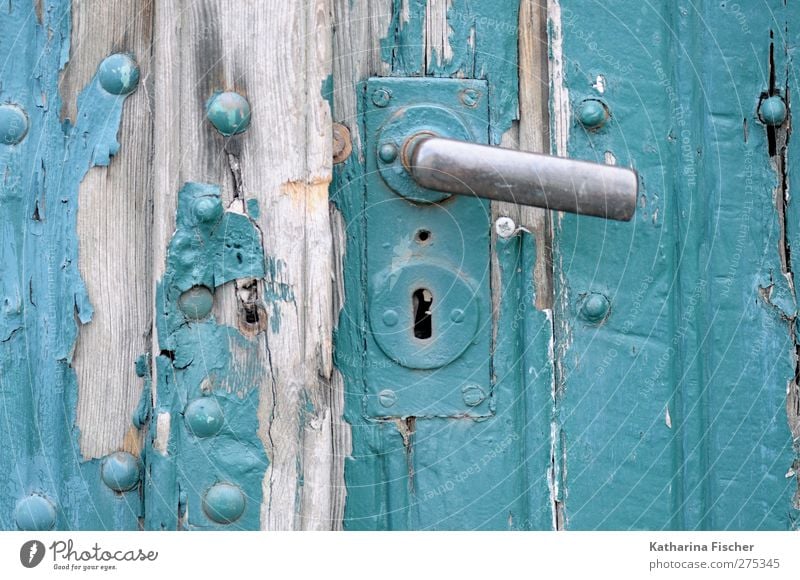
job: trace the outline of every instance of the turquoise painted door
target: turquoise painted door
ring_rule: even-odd
[[[0,7],[0,429],[0,529],[332,529],[369,530],[796,529],[800,505],[797,304],[792,250],[800,245],[791,105],[797,86],[800,7],[794,0],[666,2],[651,4],[628,0],[287,0],[279,11],[254,0],[225,11],[225,2],[192,0],[184,8],[126,0],[109,3],[11,0]],[[420,143],[432,135],[489,146],[543,152],[637,171],[638,194],[634,219],[620,222],[423,189],[407,169]],[[81,53],[75,35],[93,39]]]
[[[437,199],[436,207],[416,206],[385,190],[386,154],[393,160],[390,132],[409,106],[435,102],[459,113],[460,103],[436,92],[459,89],[449,77],[482,80],[488,108],[488,127],[471,138],[499,146],[517,128],[519,82],[522,99],[531,99],[533,69],[516,64],[532,63],[516,2],[453,2],[448,11],[450,56],[432,59],[424,53],[427,37],[425,2],[411,2],[409,12],[398,12],[383,42],[384,75],[358,86],[363,153],[338,170],[334,200],[348,222],[347,301],[338,336],[338,361],[349,385],[346,416],[353,427],[353,452],[346,465],[347,498],[346,529],[790,529],[797,527],[797,447],[798,425],[796,307],[791,259],[797,209],[790,193],[793,182],[789,103],[797,82],[795,56],[800,10],[795,2],[766,2],[764,6],[719,2],[642,4],[628,0],[593,2],[565,0],[547,3],[551,146],[554,154],[636,169],[640,187],[635,218],[628,224],[569,214],[552,214],[552,308],[538,308],[533,280],[536,246],[526,226],[507,237],[492,232],[492,224],[511,210],[470,200]],[[408,349],[397,349],[396,326],[414,327],[412,289],[435,285],[453,288],[434,262],[474,284],[473,298],[484,314],[478,337],[456,363],[419,365]],[[433,336],[455,348],[459,340],[435,310],[460,307],[454,294],[432,292]],[[460,214],[459,204],[474,204],[475,216]],[[470,407],[466,395],[477,391],[480,406]],[[482,103],[467,116],[474,121],[482,114]],[[425,116],[437,134],[435,113]],[[532,8],[523,4],[523,26]],[[410,311],[397,321],[397,308]],[[431,233],[421,244],[419,230]]]

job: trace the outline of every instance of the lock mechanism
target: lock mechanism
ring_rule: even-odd
[[[489,114],[486,81],[474,80],[417,78],[373,78],[363,84],[366,170],[365,248],[367,288],[366,305],[365,412],[370,417],[486,417],[492,413],[490,254],[491,213],[488,201],[434,190],[419,184],[407,168],[412,151],[408,136],[434,136],[468,142],[487,143],[489,132]]]
[[[624,221],[634,216],[639,177],[630,169],[488,146],[489,122],[488,85],[481,80],[418,78],[373,78],[365,83],[364,115],[366,171],[365,240],[368,333],[366,339],[366,413],[371,417],[486,416],[492,413],[491,340],[493,329],[490,287],[490,208],[487,200],[497,200]]]

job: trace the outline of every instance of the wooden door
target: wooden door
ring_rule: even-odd
[[[0,529],[789,529],[797,526],[796,304],[790,249],[795,239],[791,126],[798,6],[777,0],[763,7],[717,2],[652,6],[626,0],[392,0],[186,1],[12,0],[0,7],[0,218],[2,222],[0,365]],[[426,209],[381,189],[379,135],[396,110],[414,105],[463,125],[473,141],[635,168],[640,177],[639,207],[632,222],[620,223],[495,202],[445,200]],[[442,281],[458,273],[477,304],[477,329],[459,363],[407,365],[384,356],[373,322],[386,314],[373,264],[387,256],[408,266],[422,254]],[[461,246],[440,241],[455,232]]]

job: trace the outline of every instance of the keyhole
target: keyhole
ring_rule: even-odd
[[[432,326],[431,309],[433,301],[432,293],[426,289],[417,289],[412,295],[414,318],[414,336],[419,339],[430,339],[432,335]]]

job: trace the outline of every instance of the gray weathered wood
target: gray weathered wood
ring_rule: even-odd
[[[77,417],[83,458],[98,458],[120,449],[139,454],[141,437],[132,423],[132,415],[141,396],[143,381],[135,372],[135,360],[147,351],[151,317],[150,232],[152,196],[151,175],[152,126],[150,116],[149,57],[152,34],[152,6],[149,1],[123,0],[82,0],[73,3],[71,55],[62,80],[63,116],[75,120],[78,94],[90,82],[102,60],[113,52],[132,52],[141,66],[141,80],[137,91],[126,100],[118,137],[121,148],[109,167],[94,167],[87,174],[80,187],[78,209],[79,266],[94,308],[93,320],[80,328],[74,358],[79,388]]]
[[[262,527],[266,529],[331,529],[331,506],[342,504],[343,483],[331,479],[334,437],[331,397],[332,366],[333,292],[333,242],[327,196],[331,173],[331,123],[329,107],[322,95],[323,83],[331,72],[329,8],[325,0],[277,2],[204,1],[159,3],[155,21],[155,208],[154,259],[155,280],[163,273],[166,246],[173,231],[176,193],[184,181],[204,181],[221,185],[227,204],[238,194],[258,201],[261,209],[258,219],[270,272],[265,285],[290,291],[291,300],[266,305],[274,324],[251,339],[251,344],[234,355],[253,364],[266,363],[270,371],[260,379],[259,429],[270,463],[263,483]],[[224,148],[224,138],[213,131],[205,120],[204,102],[217,90],[234,90],[248,97],[252,110],[252,126],[228,145],[229,157]],[[220,290],[216,313],[228,325],[237,321],[238,298],[233,284]],[[233,169],[241,173],[241,191],[236,191]]]

